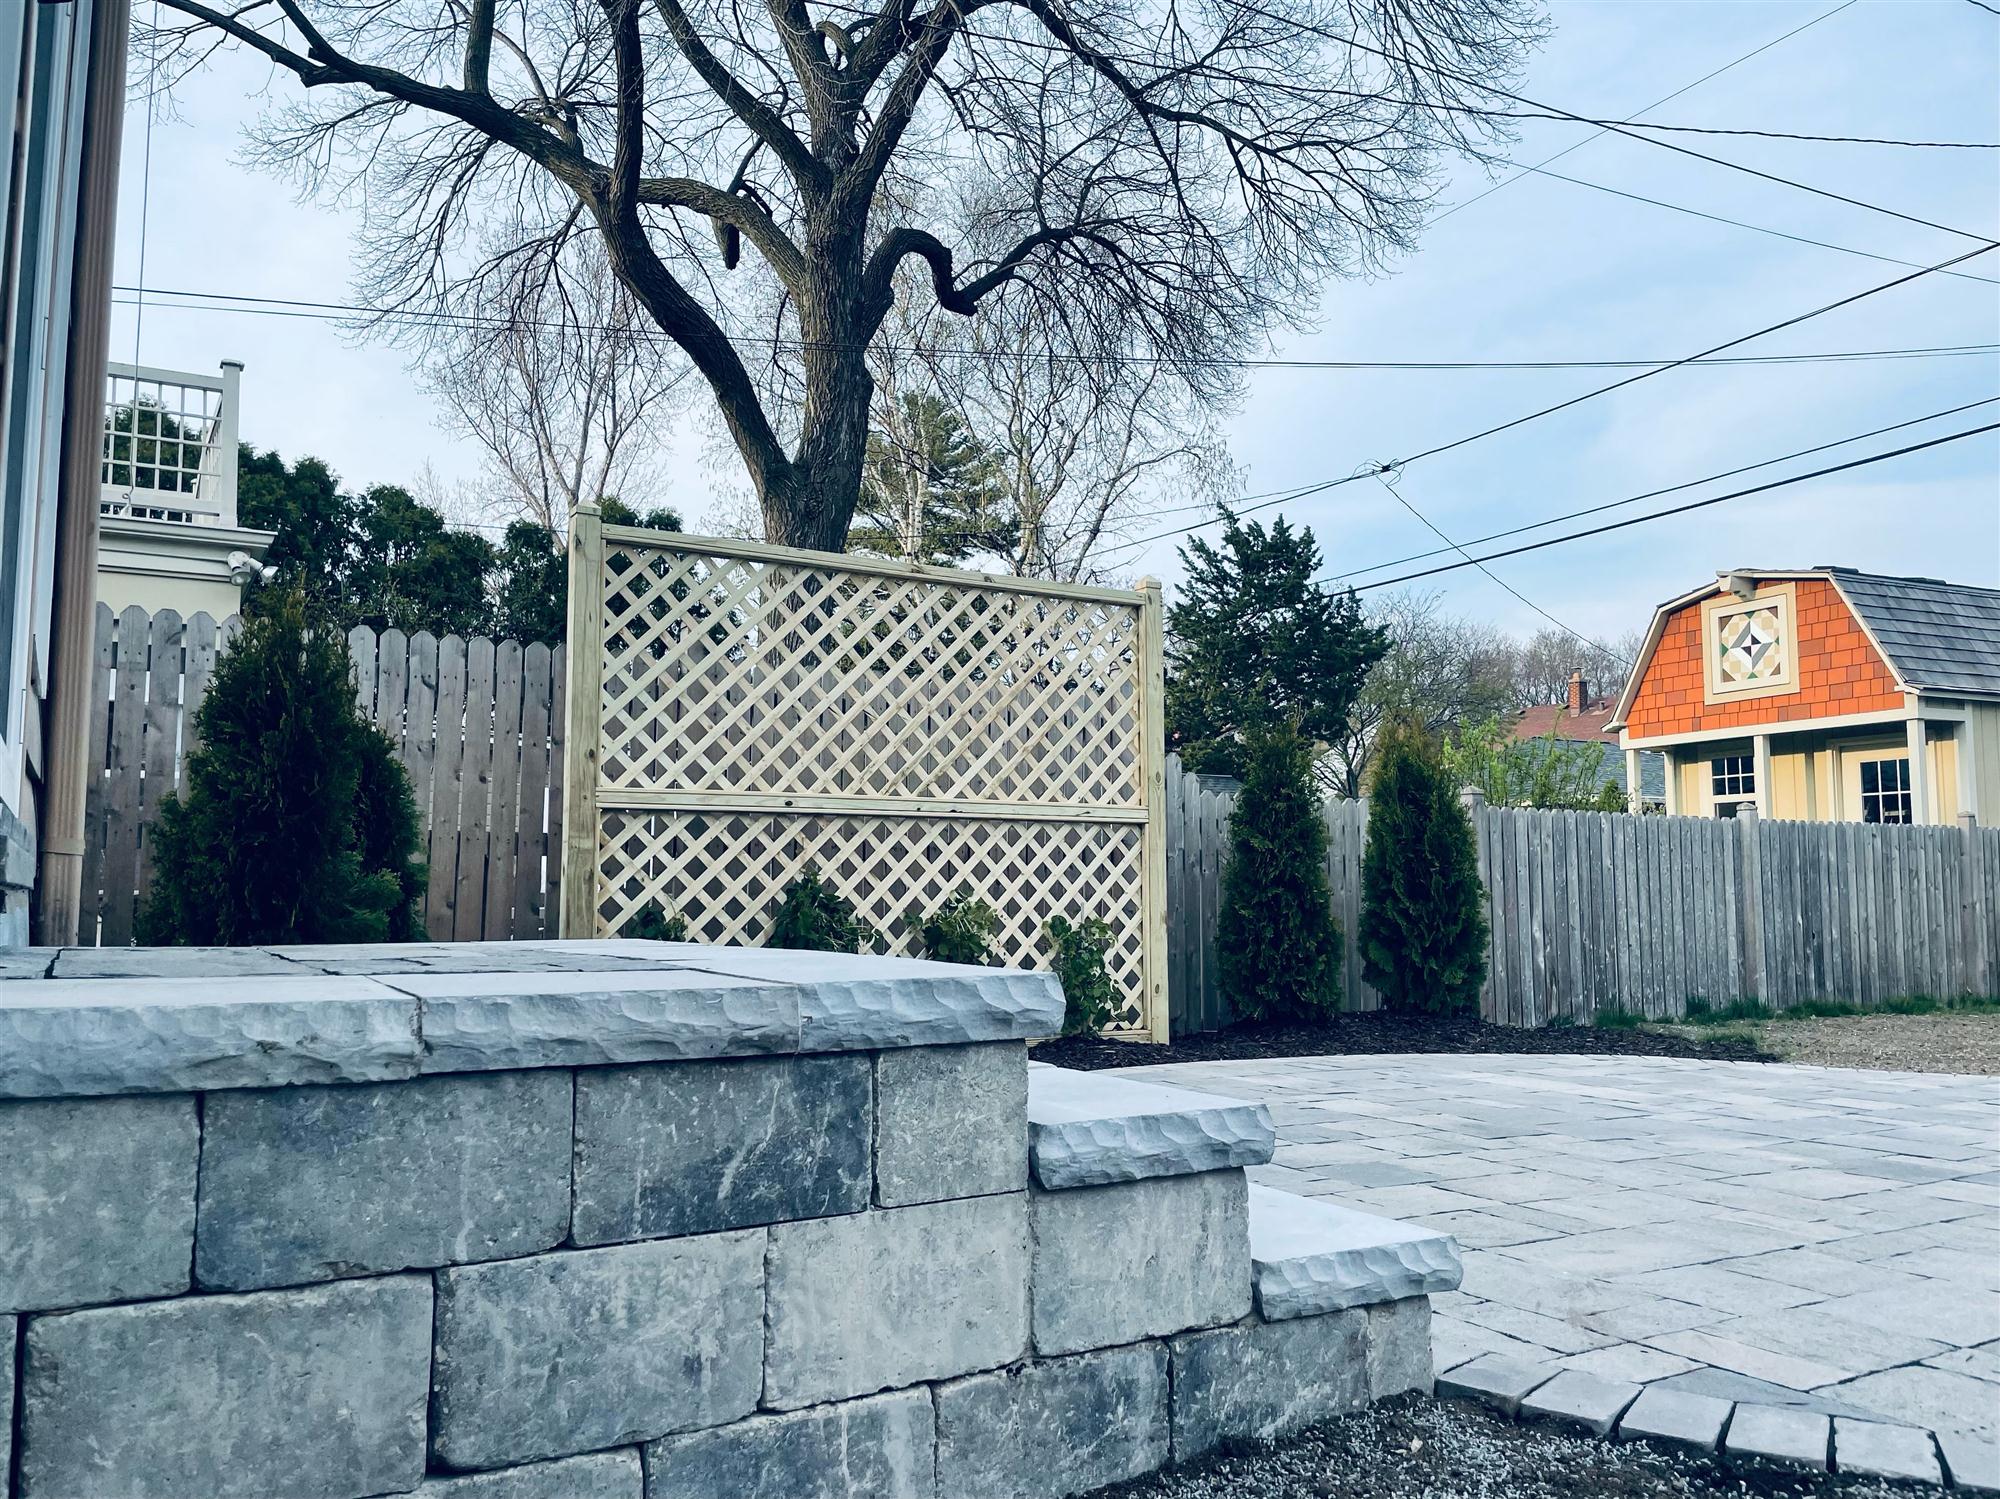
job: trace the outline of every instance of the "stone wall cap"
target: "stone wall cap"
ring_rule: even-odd
[[[1264,1104],[1120,1077],[1109,1071],[1077,1071],[1030,1063],[1028,1112],[1031,1169],[1038,1186],[1054,1190],[1265,1164],[1272,1158],[1276,1134]]]
[[[1456,1241],[1449,1235],[1253,1183],[1249,1198],[1250,1245],[1258,1311],[1267,1320],[1280,1320],[1456,1289],[1462,1280],[1462,1261]]]
[[[1036,1038],[1059,1030],[1064,1000],[1050,974],[874,956],[597,939],[571,942],[40,950],[0,983],[0,1100],[395,1080],[435,1073],[876,1049]]]

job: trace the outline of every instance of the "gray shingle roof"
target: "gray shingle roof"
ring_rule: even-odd
[[[1929,691],[2000,695],[2000,590],[1927,579],[1866,574],[1844,568],[1826,568],[1888,657],[1893,670],[1906,686]]]

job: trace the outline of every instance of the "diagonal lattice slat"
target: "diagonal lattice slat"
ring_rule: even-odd
[[[690,941],[761,946],[770,934],[772,914],[787,884],[812,866],[854,901],[894,953],[912,953],[911,911],[930,911],[955,890],[966,887],[992,905],[1001,922],[994,950],[1010,966],[1047,967],[1050,955],[1044,928],[1050,915],[1103,917],[1114,933],[1106,965],[1129,1003],[1121,1031],[1141,1028],[1143,950],[1140,825],[887,816],[606,810],[600,824],[597,916],[601,931],[613,932],[645,905],[657,900],[686,918]]]
[[[1021,593],[923,577],[877,577],[834,568],[802,568],[619,541],[607,544],[602,688],[603,780],[607,787],[915,797],[959,802],[1141,805],[1137,680],[1139,605]]]

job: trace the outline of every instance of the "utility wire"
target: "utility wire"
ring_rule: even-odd
[[[1614,501],[1586,507],[1468,540],[1463,546],[1477,546],[1532,531],[1761,469],[2000,402],[2000,395],[1982,399],[1717,473]],[[1454,544],[1313,580],[1318,583],[1341,582],[1361,575],[1424,560],[1461,546]]]
[[[1648,370],[1398,460],[1362,465],[1349,475],[1296,488],[1277,497],[1245,507],[1240,514],[1306,498],[1374,474],[1398,471],[1421,459],[1442,454],[1577,405],[1673,369],[1703,360],[1733,347],[1782,330],[1952,266],[2000,246],[1989,243],[1959,255],[1717,345],[1673,363]],[[1105,554],[1134,549],[1148,543],[1197,530],[1215,522],[1211,520],[1165,530],[1105,550]]]
[[[1801,483],[1805,481],[1855,469],[1995,431],[2000,431],[2000,421],[1899,448],[1724,494],[1491,553],[1468,561],[1450,562],[1424,570],[1351,586],[1358,592],[1402,584],[1476,565],[1567,543]]]
[[[668,341],[667,334],[588,323],[551,323],[463,314],[396,311],[349,304],[121,285],[112,289],[128,297],[118,305],[132,305],[136,295],[196,299],[184,305],[151,301],[155,309],[219,312],[339,322],[363,318],[469,328],[473,330],[523,328],[583,332],[635,332],[658,341]],[[1230,358],[1191,361],[1205,367],[1347,371],[1546,371],[1572,369],[1644,369],[1669,366],[1679,361],[1669,358],[1542,360],[1310,360]],[[1984,343],[1740,356],[1707,362],[1714,365],[1788,365],[1972,356],[2000,351],[2000,344]],[[958,350],[952,356],[1014,361],[1042,357],[1092,364],[1126,364],[1148,368],[1168,361],[1162,356],[1063,354],[1051,356],[1022,355],[999,349]],[[730,334],[744,341],[793,349],[840,347],[831,343],[759,334]],[[886,353],[923,352],[909,345],[872,344],[868,347]]]

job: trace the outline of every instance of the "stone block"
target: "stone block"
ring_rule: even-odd
[[[194,1097],[180,1096],[0,1102],[0,1293],[0,1311],[37,1310],[174,1295],[187,1289],[200,1135]]]
[[[646,1480],[636,1446],[612,1453],[591,1453],[585,1457],[558,1457],[554,1463],[529,1463],[523,1467],[497,1467],[482,1473],[461,1473],[455,1477],[423,1480],[412,1492],[409,1499],[646,1499]]]
[[[644,1499],[644,1480],[640,1452],[634,1447],[614,1452],[605,1452],[521,1466],[426,1480],[413,1491],[412,1499]]]
[[[1304,1197],[1255,1183],[1250,1187],[1249,1231],[1258,1309],[1268,1321],[1455,1290],[1462,1281],[1462,1260],[1455,1240],[1449,1235],[1350,1209],[1324,1199]]]
[[[205,1101],[196,1278],[203,1287],[239,1290],[535,1253],[561,1241],[568,1233],[572,1110],[570,1073],[554,1070],[426,1079],[379,1085],[218,1092]]]
[[[72,947],[61,949],[50,975],[57,979],[106,979],[127,980],[298,975],[299,966],[269,949],[230,947]]]
[[[1031,1162],[1038,1185],[1053,1190],[1266,1164],[1275,1149],[1275,1131],[1266,1105],[1179,1088],[1130,1080],[1107,1071],[1075,1071],[1039,1064],[1030,1068],[1028,1112]]]
[[[0,1098],[66,1097],[393,1080],[416,1075],[418,1044],[417,1002],[371,978],[315,975],[294,967],[285,976],[108,980],[46,980],[0,986]]]
[[[1250,1320],[1231,1327],[1181,1335],[1172,1340],[1173,1457],[1176,1462],[1189,1460],[1229,1440],[1277,1438],[1313,1423],[1360,1408],[1369,1402],[1367,1312],[1359,1308],[1273,1323]]]
[[[0,946],[0,980],[37,980],[47,978],[62,949],[54,947],[26,947]],[[0,808],[0,845],[5,843],[4,824],[9,814],[4,808]]]
[[[1033,1332],[1035,1350],[1042,1354],[1069,1353],[1238,1320],[1251,1310],[1246,1180],[1239,1169],[1059,1191],[1034,1190],[1030,1197],[1034,1279]]]
[[[1367,1349],[1368,1399],[1376,1402],[1407,1391],[1430,1392],[1434,1381],[1429,1298],[1418,1296],[1367,1307]]]
[[[886,1207],[1021,1190],[1027,1181],[1027,1101],[1029,1088],[1025,1045],[1019,1042],[911,1048],[876,1054],[875,1202]]]
[[[1040,1038],[1058,1033],[1064,1009],[1060,984],[1052,974],[879,956],[718,946],[704,948],[700,966],[711,972],[764,982],[799,986],[801,1052],[885,1050],[919,1046]]]
[[[1663,1446],[1704,1453],[1716,1452],[1733,1406],[1726,1398],[1648,1385],[1620,1419],[1616,1432],[1618,1440],[1642,1439]]]
[[[250,1295],[203,1297],[38,1316],[29,1320],[22,1383],[18,1499],[77,1499],[84,1495],[139,1499],[344,1499],[413,1489],[422,1477],[433,1295],[428,1277],[401,1276]]]
[[[1557,1371],[1553,1366],[1525,1364],[1498,1354],[1485,1354],[1438,1377],[1435,1392],[1441,1397],[1471,1400],[1491,1407],[1511,1418],[1517,1415],[1523,1399],[1555,1375]]]
[[[434,1455],[451,1467],[495,1467],[631,1444],[680,1430],[732,1421],[754,1409],[762,1379],[764,1231],[750,1231],[561,1253],[437,1271],[438,1292],[431,1432]]]
[[[1980,1495],[2000,1495],[2000,1445],[1966,1435],[1940,1432],[1936,1437],[1952,1486],[1957,1491]]]
[[[690,1234],[861,1211],[870,1193],[871,1081],[867,1057],[786,1057],[670,1064],[582,1072],[577,1075],[574,1239],[581,1245]]]
[[[17,1318],[0,1314],[0,1355],[0,1396],[0,1473],[11,1473],[11,1449],[13,1429]]]
[[[1169,1359],[1164,1345],[1154,1342],[1055,1359],[1033,1361],[1016,1368],[950,1382],[937,1387],[937,1493],[982,1499],[1062,1499],[1152,1471],[1170,1460]]]
[[[1929,1431],[1915,1427],[1873,1422],[1835,1416],[1833,1424],[1834,1469],[1844,1474],[1909,1481],[1941,1486],[1944,1480],[1936,1447]]]
[[[645,1448],[648,1499],[885,1499],[936,1499],[935,1422],[930,1391],[921,1388],[774,1415],[760,1415],[728,1425],[660,1439]]]
[[[1600,1437],[1610,1434],[1619,1418],[1640,1394],[1640,1385],[1606,1379],[1578,1370],[1564,1369],[1520,1401],[1519,1418],[1585,1431]]]
[[[776,1226],[770,1232],[764,1403],[776,1409],[796,1408],[996,1367],[1022,1357],[1028,1345],[1029,1267],[1027,1205],[1023,1193],[942,1202]]]
[[[793,1052],[798,1049],[800,991],[790,985],[718,975],[694,969],[664,967],[641,971],[585,972],[424,972],[388,975],[379,980],[423,1002],[423,1072],[442,1072],[625,1064]]]
[[[1723,1450],[1729,1456],[1823,1472],[1829,1464],[1830,1418],[1825,1414],[1800,1408],[1739,1403],[1725,1435]]]

